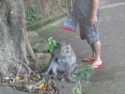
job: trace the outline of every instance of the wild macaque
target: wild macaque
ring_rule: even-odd
[[[76,56],[69,42],[64,41],[59,43],[58,44],[58,45],[55,49],[52,55],[52,57],[46,71],[42,73],[42,76],[48,75],[50,71],[51,70],[52,70],[53,76],[56,77],[58,72],[63,73],[61,77],[69,82],[76,82],[76,80],[72,79],[72,72],[73,74],[78,66],[78,64],[76,62]]]

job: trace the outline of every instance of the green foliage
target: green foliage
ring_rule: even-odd
[[[89,81],[90,76],[91,78],[91,72],[95,69],[90,65],[86,65],[85,68],[76,73],[75,72],[74,78],[77,78],[75,79],[82,81],[80,82],[88,83]]]
[[[56,41],[52,38],[54,37],[50,37],[48,40],[49,45],[48,50],[49,53],[52,53],[57,45]]]
[[[38,16],[38,14],[35,8],[36,7],[33,7],[29,8],[29,9],[26,13],[26,21],[27,25],[32,25],[34,23]]]
[[[80,89],[78,88],[76,88],[75,93],[76,94],[82,94]]]

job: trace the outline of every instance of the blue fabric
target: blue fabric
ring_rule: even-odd
[[[73,20],[73,19],[69,17],[66,17],[65,21],[64,19],[64,26],[66,26],[72,29],[72,30],[76,30],[77,26],[77,25]]]

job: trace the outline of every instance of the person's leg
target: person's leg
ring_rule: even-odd
[[[95,55],[95,60],[92,65],[95,69],[96,68],[100,65],[102,64],[101,55],[100,56],[101,48],[101,43],[102,42],[98,41],[93,44],[91,44],[92,50],[94,51]]]
[[[101,44],[99,35],[98,28],[97,24],[93,25],[87,24],[85,26],[85,31],[87,32],[85,32],[88,43],[89,44],[90,44],[92,52],[92,54],[91,58],[94,58],[94,60],[92,65],[94,68],[97,67],[102,64],[101,55],[100,57],[101,53],[100,55],[101,49]]]
[[[97,65],[103,64],[102,63],[102,61],[100,57],[101,57],[100,54],[101,48],[101,44],[99,36],[98,28],[97,24],[95,25],[91,25],[83,20],[81,20],[79,24],[80,26],[80,30],[81,40],[84,35],[88,42],[88,44],[90,44],[92,51],[92,55],[83,59],[84,62],[93,62],[93,64],[91,64],[95,67]]]
[[[90,45],[92,52],[92,56],[91,57],[95,59],[95,52],[94,47],[91,43]]]
[[[86,35],[86,31],[89,31],[85,28],[87,28],[85,21],[86,20],[80,20],[79,22],[80,36],[82,40],[83,40],[87,39]],[[90,45],[92,50],[92,55],[87,57],[85,57],[83,58],[83,62],[91,62],[95,60],[95,53],[93,48],[94,47]]]
[[[91,49],[92,51],[92,55],[84,58],[83,61],[86,62],[91,62],[95,61],[95,54],[96,56],[95,51],[95,47],[94,46],[90,44]]]

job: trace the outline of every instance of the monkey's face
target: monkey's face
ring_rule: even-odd
[[[66,42],[62,42],[61,45],[61,55],[64,56],[70,56],[71,54],[71,48],[70,43]]]

